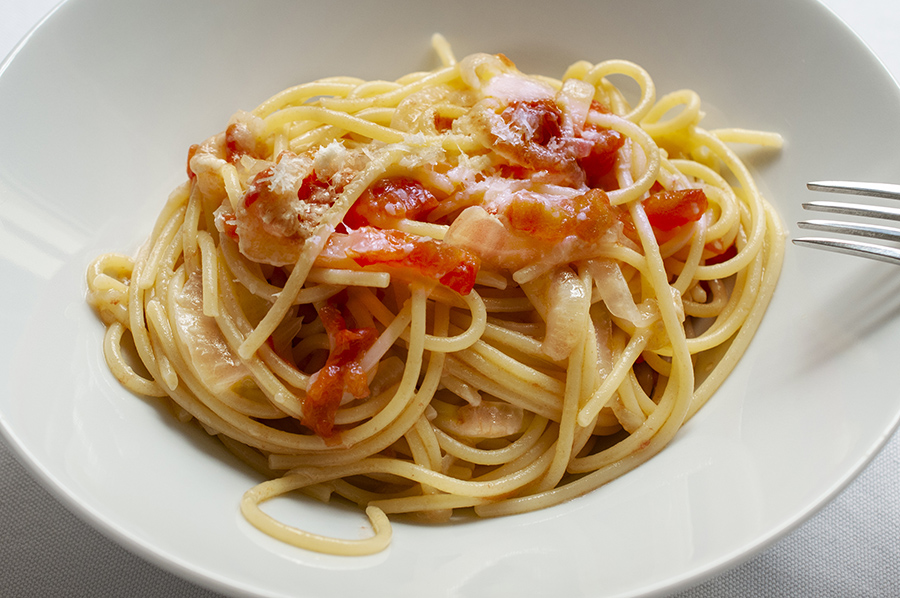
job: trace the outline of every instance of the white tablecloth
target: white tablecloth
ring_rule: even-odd
[[[743,564],[677,595],[681,598],[734,597],[779,597],[804,598],[900,596],[900,437],[896,434],[865,471],[837,498],[798,529]],[[0,596],[14,598],[37,597],[129,597],[211,598],[219,595],[189,583],[127,552],[67,511],[17,461],[10,448],[0,438]],[[900,7],[896,0],[828,0],[824,2],[845,20],[876,53],[896,77],[900,78]],[[27,32],[54,6],[57,0],[1,0],[0,5],[0,57],[4,57]]]

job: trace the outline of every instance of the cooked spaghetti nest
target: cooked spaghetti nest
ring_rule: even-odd
[[[777,216],[728,142],[780,147],[778,135],[737,129],[704,131],[699,96],[686,89],[657,98],[653,81],[645,70],[627,61],[577,62],[560,79],[522,74],[504,55],[474,54],[457,62],[445,40],[434,38],[443,67],[390,82],[334,77],[292,87],[231,119],[225,131],[189,149],[187,181],[173,192],[137,257],[103,254],[88,269],[88,297],[108,327],[103,348],[111,371],[128,390],[168,402],[179,421],[193,420],[268,479],[246,492],[240,508],[248,520],[266,533],[308,549],[339,554],[368,554],[385,548],[392,537],[387,514],[410,514],[429,521],[447,521],[458,509],[492,517],[539,509],[582,495],[627,472],[659,452],[723,381],[745,350],[772,295],[782,260],[784,232]],[[323,537],[277,521],[258,507],[263,501],[296,489],[324,501],[336,495],[367,509],[375,534],[360,541]],[[638,82],[640,98],[630,100],[610,80],[623,76]]]

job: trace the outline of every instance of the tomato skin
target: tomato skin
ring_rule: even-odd
[[[226,161],[232,164],[246,152],[241,146],[239,135],[241,125],[238,123],[232,123],[228,125],[225,134],[225,139]],[[246,124],[242,127],[246,130]]]
[[[539,198],[525,197],[515,197],[506,207],[505,214],[513,231],[521,232],[545,241],[561,241],[566,236],[562,229],[568,218],[566,211],[559,206],[543,201]]]
[[[708,201],[704,192],[700,189],[689,189],[674,191],[665,190],[657,182],[651,189],[651,195],[640,202],[653,229],[657,243],[662,244],[675,237],[679,228],[691,222],[699,221],[708,206]],[[623,211],[618,219],[623,223],[623,234],[635,243],[640,243],[640,238],[628,211]]]
[[[451,270],[439,278],[439,282],[445,286],[454,290],[462,295],[466,295],[473,289],[475,281],[479,268],[479,263],[478,259],[468,252],[460,250],[466,254]]]
[[[547,146],[552,141],[561,137],[562,133],[560,124],[562,119],[562,114],[559,108],[552,100],[546,99],[541,100],[519,101],[513,102],[501,112],[501,117],[510,127],[511,131],[518,135],[523,143],[532,143],[542,146]]]
[[[334,434],[334,420],[345,390],[356,398],[364,398],[370,395],[366,374],[359,362],[378,337],[377,329],[372,328],[348,329],[346,322],[337,305],[330,301],[318,310],[329,339],[331,348],[326,364],[313,376],[303,405],[304,411],[303,424],[313,430],[317,435],[327,438]]]
[[[272,165],[256,174],[251,180],[243,197],[243,203],[245,208],[249,208],[261,199],[265,202],[270,201],[273,194],[270,188],[269,182],[274,172],[275,168]]]
[[[220,217],[222,233],[231,239],[236,242],[239,240],[236,221],[234,214],[228,213]]]
[[[258,139],[246,122],[239,121],[230,123],[226,129],[224,139],[225,160],[229,163],[233,164],[243,156],[247,155],[258,158],[262,158],[267,155],[268,151],[265,143]]]
[[[584,171],[587,185],[592,188],[599,188],[610,190],[617,186],[614,175],[614,168],[619,149],[624,145],[625,136],[617,131],[610,129],[605,129],[591,126],[597,138],[591,151],[586,157],[580,159],[579,163]]]
[[[722,250],[712,244],[706,244],[706,250],[714,254],[705,259],[705,265],[713,265],[725,262],[736,256],[738,252],[736,245],[733,243],[723,250]]]
[[[300,201],[311,201],[316,195],[316,190],[324,190],[329,188],[329,182],[320,180],[319,178],[314,170],[304,178],[298,190],[297,196]]]
[[[549,242],[557,243],[574,234],[584,241],[592,241],[601,235],[615,222],[619,215],[619,210],[610,205],[607,194],[599,189],[591,189],[585,193],[571,198],[561,198],[552,202],[536,195],[517,196],[507,204],[504,213],[512,230]]]
[[[353,229],[365,226],[377,226],[383,228],[393,228],[403,219],[419,220],[425,218],[439,203],[435,195],[417,180],[406,177],[380,179],[364,191],[344,217],[344,224],[349,228]]]
[[[340,246],[345,255],[361,266],[370,266],[395,268],[436,281],[465,296],[473,289],[481,261],[469,251],[431,238],[414,235],[393,229],[379,229],[367,226],[353,231],[346,235],[332,235],[329,241],[333,247]]]
[[[642,201],[643,206],[651,226],[660,231],[670,231],[700,219],[708,207],[708,201],[702,189],[685,189],[681,190],[668,190],[658,191]]]

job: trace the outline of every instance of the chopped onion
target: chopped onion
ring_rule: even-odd
[[[175,306],[175,327],[179,336],[186,347],[200,379],[213,381],[213,386],[209,389],[214,393],[220,393],[229,389],[236,383],[249,375],[249,371],[237,355],[227,344],[214,318],[204,315],[202,305],[202,285],[200,272],[194,272],[187,279],[176,299]]]
[[[587,268],[594,279],[599,293],[609,312],[617,318],[629,321],[637,328],[644,328],[650,325],[658,316],[656,311],[649,308],[649,305],[644,305],[642,309],[637,306],[631,291],[618,263],[610,259],[596,259],[587,261]]]
[[[541,348],[542,352],[552,359],[559,360],[566,359],[585,333],[583,325],[590,306],[590,296],[578,276],[568,267],[561,267],[521,286],[546,322],[546,332]]]

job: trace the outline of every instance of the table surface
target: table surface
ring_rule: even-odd
[[[732,597],[826,597],[900,596],[900,435],[895,435],[858,478],[821,511],[796,530],[743,564],[676,595],[680,598]],[[38,484],[16,459],[7,443],[0,439],[0,595],[17,597],[90,596],[165,596],[175,598],[213,598],[219,595],[183,580],[126,551],[73,515]],[[892,0],[824,0],[876,53],[896,78],[900,79],[900,4]],[[0,9],[0,57],[6,56],[16,43],[56,4],[56,0],[4,0]]]

